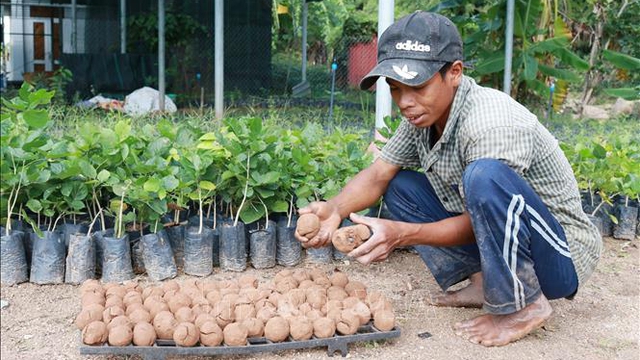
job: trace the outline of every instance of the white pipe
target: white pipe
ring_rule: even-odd
[[[77,0],[72,0],[72,25],[71,38],[73,53],[77,55]]]
[[[505,37],[505,60],[503,82],[503,92],[510,95],[511,89],[511,75],[512,65],[513,43],[514,10],[514,0],[507,0],[506,28]]]
[[[158,0],[158,75],[159,97],[159,109],[161,112],[165,110],[165,40],[165,0]]]
[[[303,0],[302,15],[302,65],[301,69],[302,77],[302,82],[306,82],[307,58],[307,37],[308,15],[308,4],[306,0]]]
[[[392,102],[389,87],[384,78],[379,78],[376,84],[376,117],[375,124],[376,128],[384,127],[384,116],[391,116]],[[379,7],[378,16],[378,40],[382,34],[394,21],[394,0],[378,0]]]
[[[120,14],[121,42],[121,54],[125,54],[126,52],[126,39],[127,35],[126,16],[126,0],[120,0]]]
[[[224,7],[223,0],[215,0],[214,29],[214,97],[215,115],[217,119],[221,119],[223,116],[223,110],[224,72]]]

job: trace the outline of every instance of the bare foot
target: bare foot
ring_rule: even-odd
[[[474,343],[486,346],[502,346],[515,341],[525,336],[542,325],[544,321],[550,317],[552,313],[552,309],[549,302],[543,294],[538,299],[519,311],[508,315],[495,315],[487,314],[454,325],[454,329],[456,334]]]
[[[456,291],[448,291],[438,295],[433,296],[429,303],[432,305],[450,307],[464,307],[481,308],[483,304],[484,299],[482,273],[478,272],[473,274],[469,277],[470,283],[468,286]]]

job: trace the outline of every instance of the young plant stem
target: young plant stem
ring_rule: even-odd
[[[122,193],[121,200],[118,213],[118,221],[116,229],[116,238],[120,238],[123,234],[122,235],[123,229],[122,231],[123,221],[124,200],[124,198],[126,190],[126,186]]]
[[[52,224],[53,225],[52,227],[50,223],[50,227],[51,227],[50,231],[55,231],[55,229],[59,220],[66,214],[62,213],[61,213]]]
[[[96,216],[99,214],[101,219],[101,227],[103,232],[106,231],[106,226],[104,217],[102,209],[98,200],[98,198],[95,191],[95,188],[93,188],[93,194],[94,204],[97,205],[98,209]]]
[[[176,224],[176,226],[179,222],[180,217],[179,216],[180,210],[176,209],[175,211],[174,209],[174,224]]]
[[[384,197],[380,202],[378,211],[377,218],[380,218],[381,214],[384,201]]]
[[[287,214],[288,216],[287,227],[290,227],[294,209],[293,206],[293,202],[294,196],[292,195],[290,199],[288,214]]]
[[[98,217],[102,211],[102,209],[100,209],[98,213],[93,217],[92,221],[89,225],[87,235],[87,237],[90,237],[91,233],[91,232],[96,221]]]
[[[246,200],[248,189],[249,182],[250,162],[250,153],[248,153],[247,156],[247,163],[246,170],[247,170],[245,187],[244,189],[243,198],[239,207],[237,210],[236,215],[234,222],[234,227],[237,226],[237,223],[242,209]]]
[[[216,199],[215,196],[212,202],[213,206],[213,212],[214,210],[213,217],[213,228],[215,231],[217,224],[217,214]]]
[[[259,200],[263,206],[265,210],[265,220],[266,218],[265,230],[268,230],[269,222],[268,209],[266,205],[260,197],[258,197]]]
[[[199,186],[198,188],[198,192],[199,210],[199,227],[198,234],[202,234],[203,226],[203,204],[201,190]]]

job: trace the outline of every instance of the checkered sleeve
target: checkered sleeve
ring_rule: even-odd
[[[413,127],[404,118],[394,134],[385,145],[382,150],[380,157],[387,162],[402,167],[419,167],[420,163],[419,156],[416,147],[416,135]]]

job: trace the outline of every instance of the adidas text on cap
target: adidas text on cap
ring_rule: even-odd
[[[393,79],[409,86],[418,86],[429,80],[445,63],[463,59],[461,38],[455,25],[447,18],[439,14],[420,11],[417,11],[400,19],[390,26],[381,36],[378,43],[378,64],[360,81],[360,89],[369,89],[380,76]]]

